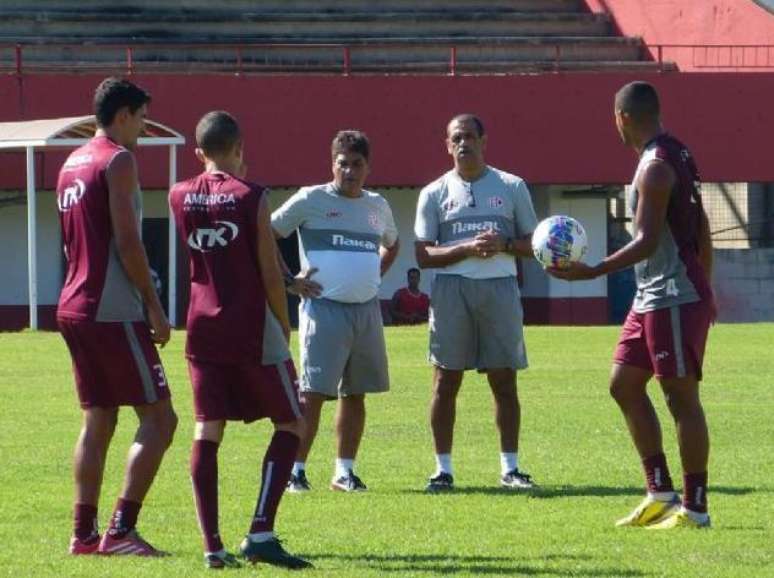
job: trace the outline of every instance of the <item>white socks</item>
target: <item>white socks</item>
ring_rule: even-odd
[[[248,534],[249,538],[252,542],[259,543],[268,541],[274,538],[274,532],[271,531],[267,532],[252,533]]]
[[[348,476],[350,470],[354,470],[354,459],[345,459],[337,458],[335,464],[335,474],[334,479]]]
[[[447,454],[436,454],[436,462],[437,466],[436,471],[436,475],[437,475],[443,472],[453,475],[452,462],[451,454],[449,453]]]
[[[512,452],[500,452],[501,473],[503,476],[510,472],[518,469],[518,453]]]
[[[293,476],[298,476],[301,471],[305,471],[305,462],[301,462],[297,461],[293,464],[292,472],[291,472]]]

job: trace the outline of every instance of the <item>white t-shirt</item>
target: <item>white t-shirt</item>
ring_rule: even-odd
[[[285,238],[298,228],[301,259],[304,267],[315,267],[319,269],[313,278],[323,286],[321,297],[345,303],[365,303],[377,295],[381,281],[379,247],[392,247],[397,239],[397,231],[391,209],[385,199],[379,194],[364,190],[359,198],[350,198],[339,194],[332,182],[322,185],[303,187],[274,212],[271,218],[272,226],[278,234]]]
[[[537,221],[529,191],[523,179],[492,167],[487,167],[481,177],[472,183],[463,180],[453,169],[422,189],[419,196],[415,225],[416,240],[434,242],[442,246],[449,246],[470,240],[479,233],[490,229],[507,238],[520,238],[531,234],[537,225]],[[471,257],[436,270],[436,274],[454,274],[476,279],[481,279],[516,276],[516,261],[512,255],[501,253],[487,259]]]

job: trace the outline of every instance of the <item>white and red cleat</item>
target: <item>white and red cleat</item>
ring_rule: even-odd
[[[70,542],[69,551],[70,555],[89,555],[97,553],[100,543],[100,538],[98,534],[91,537],[85,541],[80,540],[75,536],[72,537]]]
[[[105,532],[99,545],[98,553],[101,555],[132,555],[150,557],[158,557],[167,556],[168,554],[157,549],[140,537],[137,531],[133,529],[121,538],[117,538]]]

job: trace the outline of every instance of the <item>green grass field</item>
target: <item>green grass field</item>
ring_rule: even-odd
[[[499,457],[488,389],[480,376],[468,373],[459,401],[455,455],[457,490],[453,495],[429,496],[421,490],[434,465],[427,416],[431,370],[425,360],[426,328],[388,329],[392,392],[370,398],[368,424],[357,469],[370,488],[365,495],[338,495],[326,489],[333,463],[332,407],[326,408],[319,437],[308,464],[308,476],[317,489],[306,496],[287,495],[281,507],[277,530],[289,549],[311,557],[317,568],[305,574],[318,577],[557,576],[616,577],[665,576],[683,577],[774,576],[774,387],[774,324],[716,326],[711,333],[703,393],[712,439],[709,500],[714,527],[708,531],[655,532],[613,528],[613,521],[636,505],[643,494],[641,469],[615,404],[607,395],[607,375],[618,328],[527,327],[526,334],[531,368],[519,375],[523,416],[520,462],[542,487],[531,495],[509,493],[498,489]],[[192,429],[191,397],[182,352],[184,335],[178,332],[162,354],[181,425],[140,518],[140,529],[149,540],[174,555],[166,560],[75,558],[66,555],[71,523],[71,451],[80,425],[66,348],[58,335],[47,333],[0,334],[0,389],[3,398],[0,443],[0,575],[16,577],[161,577],[205,575],[187,465]],[[270,429],[262,424],[229,426],[221,452],[221,530],[227,545],[235,546],[246,531],[258,491],[258,471]],[[108,461],[99,520],[104,528],[119,488],[123,459],[136,423],[132,412],[124,409]],[[681,480],[673,428],[656,385],[651,389],[664,425],[666,450],[676,483]],[[228,575],[285,576],[285,572],[264,566],[233,571]]]

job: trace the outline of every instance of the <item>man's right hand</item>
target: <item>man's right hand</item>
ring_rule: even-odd
[[[171,327],[167,318],[160,306],[150,306],[147,311],[148,323],[150,327],[152,341],[163,348],[170,339],[171,333]]]
[[[486,259],[494,256],[499,252],[503,250],[504,240],[496,233],[492,231],[487,231],[478,234],[477,236],[466,244],[469,256]]]

